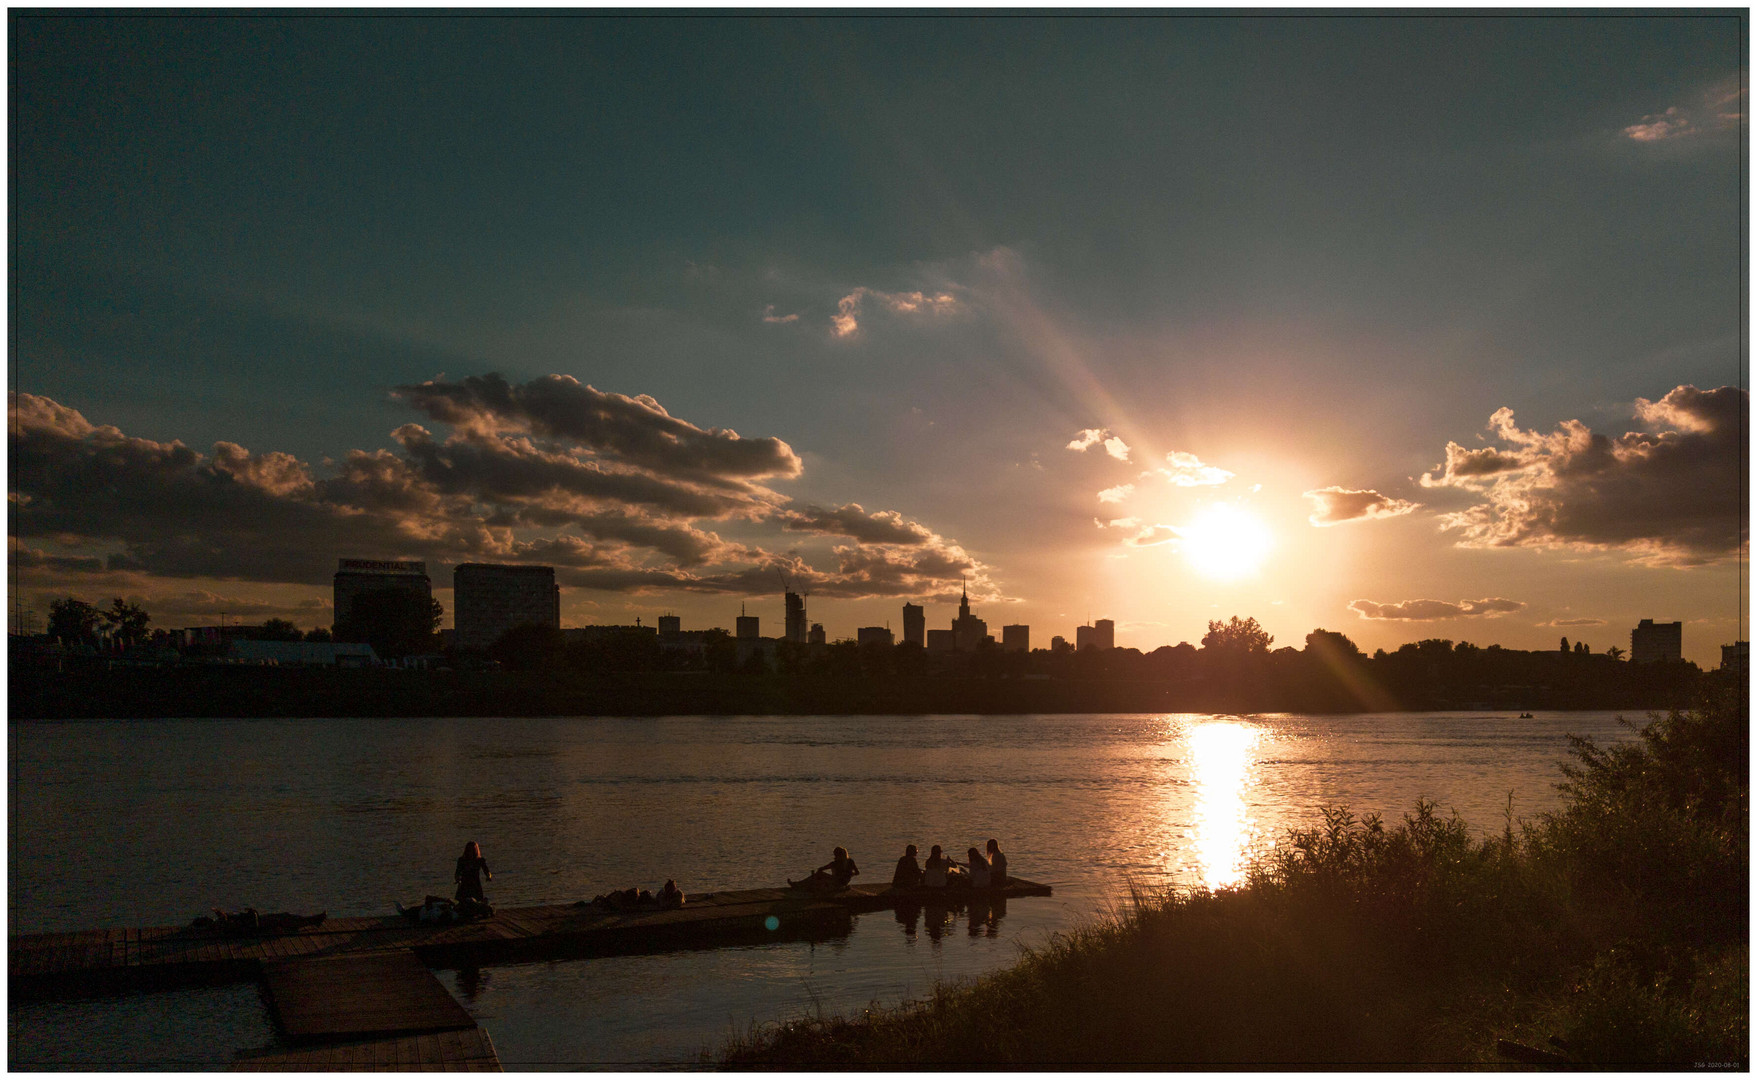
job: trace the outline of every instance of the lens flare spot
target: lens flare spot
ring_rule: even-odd
[[[764,921],[764,927],[771,932],[779,929],[780,921],[776,915],[768,915]]]

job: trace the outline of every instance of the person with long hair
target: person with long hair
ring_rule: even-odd
[[[484,876],[491,882],[492,875],[477,843],[472,840],[466,844],[462,854],[457,861],[454,879],[457,884],[455,900],[460,903],[469,898],[486,904],[482,881]]]

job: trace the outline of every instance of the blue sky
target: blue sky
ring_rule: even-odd
[[[171,626],[230,614],[327,623],[327,569],[338,556],[427,558],[441,587],[457,561],[551,561],[562,574],[564,624],[681,613],[687,625],[726,625],[744,600],[778,629],[780,599],[757,588],[781,564],[813,583],[812,616],[839,637],[923,599],[940,626],[964,577],[990,623],[1028,622],[1039,646],[1090,616],[1116,618],[1120,644],[1198,641],[1207,618],[1254,614],[1286,645],[1321,625],[1373,647],[1433,636],[1547,648],[1560,634],[1624,648],[1635,618],[1686,619],[1686,654],[1708,664],[1743,629],[1745,14],[1716,16],[809,18],[11,17],[13,213],[14,404],[12,558],[28,597],[135,595]],[[686,465],[629,448],[637,428],[696,448]],[[1494,471],[1446,470],[1449,445],[1506,450]],[[720,502],[617,494],[586,473],[609,474]],[[1202,544],[1244,552],[1256,562],[1198,569]],[[770,439],[767,473],[726,463]],[[493,373],[513,394],[495,405],[480,393]]]

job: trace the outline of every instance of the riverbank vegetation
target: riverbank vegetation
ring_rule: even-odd
[[[1742,692],[1649,723],[1635,742],[1608,748],[1577,741],[1560,811],[1485,838],[1422,802],[1397,825],[1327,809],[1322,826],[1293,834],[1235,890],[1136,896],[1115,918],[1056,937],[1008,969],[971,984],[939,987],[928,1000],[851,1017],[817,1017],[754,1033],[725,1049],[725,1064],[745,1067],[1028,1064],[1326,1064],[1445,1065],[1534,1063],[1743,1068],[1748,1059],[1748,705]]]

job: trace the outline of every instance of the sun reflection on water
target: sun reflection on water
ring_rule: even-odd
[[[1246,858],[1255,830],[1245,796],[1252,781],[1253,763],[1260,732],[1247,724],[1217,720],[1191,727],[1187,735],[1192,780],[1196,797],[1194,846],[1203,884],[1211,889],[1233,886],[1243,882]]]

